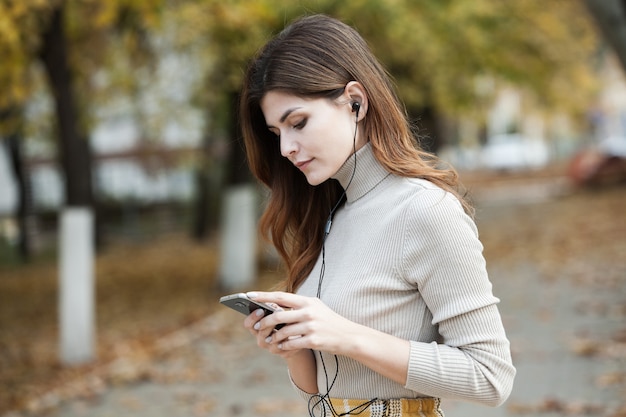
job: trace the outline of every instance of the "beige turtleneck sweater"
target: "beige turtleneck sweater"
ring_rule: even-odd
[[[511,358],[509,345],[496,304],[500,301],[493,295],[475,223],[465,213],[455,197],[427,181],[390,175],[375,159],[370,143],[357,152],[355,175],[347,190],[347,203],[336,212],[325,246],[325,270],[320,299],[337,313],[353,321],[410,341],[410,356],[406,387],[388,379],[354,360],[340,355],[337,380],[328,396],[336,398],[373,399],[432,397],[463,399],[494,406],[502,403],[510,393],[515,373]],[[316,296],[321,264],[321,254],[316,266],[298,291],[301,295]],[[346,188],[354,169],[354,158],[350,157],[334,177]],[[327,381],[318,352],[316,354],[320,394],[326,394]],[[323,353],[329,384],[334,377],[336,369],[333,355]],[[306,400],[310,395],[299,391]]]

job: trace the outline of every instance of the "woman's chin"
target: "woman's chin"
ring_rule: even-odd
[[[319,185],[327,180],[330,177],[321,177],[313,175],[307,175],[306,178],[307,182],[312,186],[316,186]]]

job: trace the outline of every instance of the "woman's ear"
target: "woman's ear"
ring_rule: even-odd
[[[351,81],[346,84],[343,95],[350,108],[356,115],[358,121],[362,120],[367,113],[368,105],[367,94],[361,83],[355,81]]]

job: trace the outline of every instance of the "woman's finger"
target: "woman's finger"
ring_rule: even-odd
[[[259,302],[268,303],[274,303],[284,308],[289,308],[293,309],[297,308],[301,308],[307,304],[308,297],[306,297],[290,293],[277,291],[278,292],[259,292],[255,291],[253,292],[248,292],[247,295],[249,298]]]
[[[252,332],[254,332],[259,329],[254,328],[257,323],[264,317],[264,313],[262,309],[257,309],[245,318],[244,323],[244,327],[251,331]]]

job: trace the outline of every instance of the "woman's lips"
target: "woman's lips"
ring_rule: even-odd
[[[298,169],[302,170],[314,159],[311,159],[303,161],[297,162],[296,161],[295,165]]]

